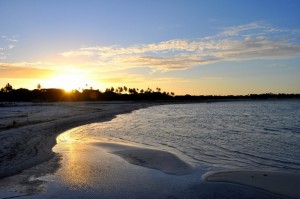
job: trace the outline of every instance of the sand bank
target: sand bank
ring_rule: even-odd
[[[54,153],[51,149],[56,143],[56,136],[60,133],[70,128],[89,123],[96,122],[107,121],[112,119],[118,114],[127,113],[140,108],[144,108],[153,105],[149,103],[88,103],[84,103],[62,103],[54,104],[53,108],[47,106],[47,108],[39,110],[39,123],[34,125],[30,125],[30,122],[21,127],[17,126],[10,129],[1,131],[0,134],[0,178],[6,177],[17,173],[23,170],[48,160],[53,157]],[[66,111],[62,111],[69,114],[60,114],[61,109]],[[31,114],[29,110],[28,116],[30,121]],[[14,107],[15,111],[19,111],[18,107]],[[49,121],[49,115],[51,112],[51,121]],[[56,112],[57,105],[59,107]]]
[[[183,175],[191,173],[194,169],[192,166],[182,160],[174,154],[166,151],[159,150],[134,146],[127,145],[118,143],[97,143],[98,146],[105,148],[110,152],[121,157],[131,164],[137,165],[149,168],[156,169],[168,174],[179,175]]]
[[[257,188],[265,190],[274,193],[293,198],[300,198],[300,173],[279,172],[261,171],[226,171],[222,172],[209,173],[202,177],[207,181],[216,182],[227,182],[240,184]]]

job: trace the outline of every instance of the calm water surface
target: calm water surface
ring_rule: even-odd
[[[100,139],[105,138],[116,141],[124,140],[128,142],[138,143],[173,152],[193,165],[207,169],[259,169],[300,171],[300,100],[288,100],[286,101],[262,101],[211,103],[185,104],[168,105],[156,106],[145,109],[134,111],[133,113],[121,115],[111,121],[103,123],[96,123],[82,126],[69,131],[69,135],[74,139],[78,140],[87,138]]]

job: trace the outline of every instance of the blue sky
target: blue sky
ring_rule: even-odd
[[[300,93],[300,27],[299,18],[300,1],[295,0],[233,1],[210,0],[204,1],[190,1],[162,0],[158,1],[127,0],[111,1],[89,0],[54,0],[48,1],[26,0],[0,0],[0,87],[9,82],[16,88],[23,87],[33,89],[39,82],[44,87],[84,88],[86,84],[102,90],[106,87],[126,85],[130,87],[153,88],[160,87],[164,90],[173,91],[177,94],[240,94],[274,92]]]

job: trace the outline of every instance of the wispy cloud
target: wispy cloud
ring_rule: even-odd
[[[185,79],[174,77],[145,77],[144,75],[132,74],[126,73],[122,73],[124,74],[118,74],[116,75],[103,78],[99,78],[97,79],[104,83],[115,84],[125,84],[145,84],[145,82],[150,82],[155,83],[155,84],[159,82],[162,83],[173,83],[186,82],[190,81]]]
[[[3,35],[1,36],[0,37],[0,60],[6,60],[9,54],[9,51],[13,49],[14,47],[15,49],[15,44],[18,42],[17,37],[18,36],[7,37],[9,36]]]
[[[0,68],[3,67],[30,67],[37,68],[46,69],[53,66],[54,65],[56,64],[48,62],[36,61],[38,62],[0,62]]]
[[[106,83],[112,84],[113,83],[121,84],[132,83],[139,83],[145,81],[145,77],[141,75],[134,74],[130,74],[126,73],[127,74],[117,74],[113,76],[109,76],[97,79],[101,81],[101,82]]]
[[[7,39],[7,41],[12,42],[18,42],[18,40],[16,39]]]
[[[120,46],[94,46],[81,48],[61,53],[62,56],[69,58],[80,57],[90,61],[94,61],[99,66],[103,66],[112,68],[149,67],[155,70],[163,71],[170,70],[183,70],[194,66],[223,61],[263,59],[282,59],[296,56],[300,56],[299,31],[295,30],[283,30],[271,26],[262,22],[256,22],[239,26],[226,28],[218,34],[204,38],[190,39],[177,39],[148,44],[142,44],[124,47]]]

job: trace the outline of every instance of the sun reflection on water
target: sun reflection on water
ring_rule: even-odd
[[[57,138],[57,145],[53,149],[54,152],[59,153],[63,155],[63,167],[60,169],[59,174],[64,181],[69,184],[74,188],[79,188],[92,186],[90,184],[93,172],[92,173],[93,162],[88,154],[92,154],[94,148],[88,145],[85,140],[78,140],[71,136],[72,130],[71,130],[61,134]]]
[[[123,167],[118,164],[113,164],[118,158],[109,154],[108,154],[106,150],[97,146],[97,143],[102,142],[99,140],[93,140],[95,139],[85,137],[86,132],[85,130],[85,126],[81,126],[70,130],[65,132],[61,134],[57,137],[57,145],[53,149],[53,151],[62,155],[62,162],[61,167],[57,173],[57,174],[64,183],[69,185],[73,189],[87,189],[95,187],[105,187],[113,185],[120,182],[122,179],[119,178],[120,170]]]

